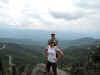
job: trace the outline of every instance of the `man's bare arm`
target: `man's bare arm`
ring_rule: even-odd
[[[47,58],[48,56],[48,49],[46,47],[45,52]]]
[[[58,54],[57,63],[64,55],[64,54],[62,50],[58,50],[57,53]]]

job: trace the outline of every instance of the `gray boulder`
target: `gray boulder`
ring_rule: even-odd
[[[46,71],[46,65],[44,64],[37,64],[37,66],[33,69],[32,74],[33,75],[48,75]],[[57,68],[57,74],[60,75],[70,75],[68,74],[64,71]],[[51,67],[49,74],[49,75],[53,75],[53,72]]]

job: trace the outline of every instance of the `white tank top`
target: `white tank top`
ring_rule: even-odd
[[[52,49],[49,45],[48,48],[48,61],[54,63],[55,63],[57,62],[53,59],[56,59],[56,51],[59,50],[56,46],[53,48]]]

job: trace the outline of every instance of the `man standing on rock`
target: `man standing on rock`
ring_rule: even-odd
[[[53,32],[51,35],[51,40],[48,41],[48,48],[46,50],[46,56],[48,60],[46,67],[48,74],[49,74],[50,68],[51,66],[54,74],[55,75],[57,75],[57,62],[62,58],[64,54],[60,48],[58,48],[58,44],[56,40],[55,39],[55,34]],[[58,55],[58,56],[57,57],[57,55]]]

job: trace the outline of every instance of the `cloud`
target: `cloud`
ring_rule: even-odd
[[[9,27],[7,26],[8,24],[9,17],[8,12],[8,1],[6,0],[0,0],[0,27]]]
[[[69,13],[67,12],[51,12],[51,14],[54,18],[58,19],[62,18],[60,19],[70,20],[68,21],[72,20],[76,20],[81,18],[85,16],[86,13],[80,12]]]
[[[100,9],[100,0],[80,0],[80,2],[76,3],[76,5],[82,8],[95,10],[96,8],[96,10],[99,9]]]
[[[13,28],[28,29],[32,29],[49,30],[64,31],[87,32],[94,32],[98,31],[99,32],[100,23],[99,18],[100,20],[100,13],[99,9],[100,5],[100,1],[98,0],[0,0],[0,27],[9,27]]]

